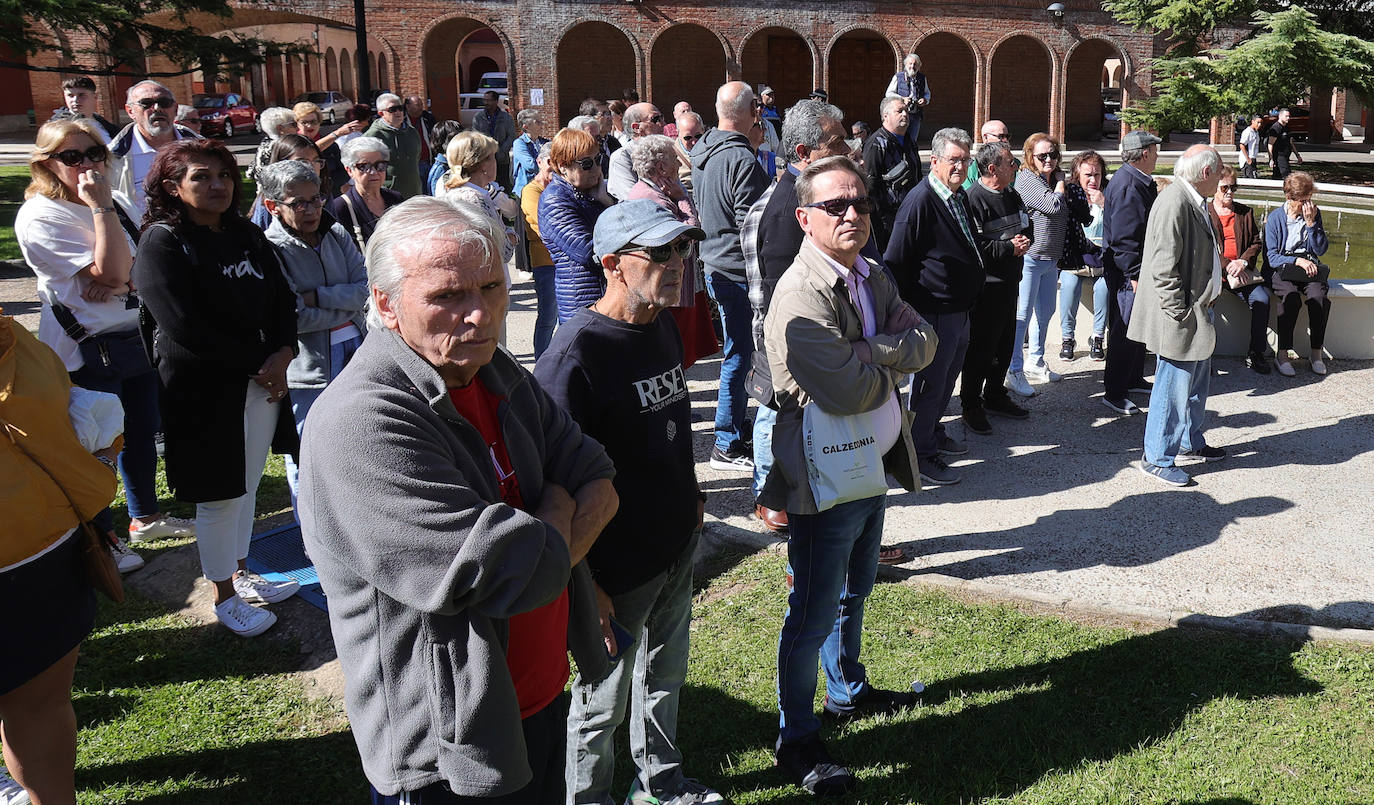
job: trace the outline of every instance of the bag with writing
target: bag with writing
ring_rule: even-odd
[[[888,488],[877,432],[881,408],[871,412],[849,415],[835,415],[827,413],[817,404],[809,404],[803,410],[803,430],[808,479],[819,512],[828,510],[838,504],[886,494]]]

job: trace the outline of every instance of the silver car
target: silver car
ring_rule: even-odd
[[[336,123],[344,117],[354,104],[352,100],[337,91],[316,91],[304,93],[295,98],[292,103],[310,102],[319,106],[323,113],[324,121],[331,124]]]

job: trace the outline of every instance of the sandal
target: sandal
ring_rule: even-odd
[[[900,564],[908,560],[908,558],[903,548],[895,545],[890,547],[880,547],[879,554],[879,564],[892,565]]]

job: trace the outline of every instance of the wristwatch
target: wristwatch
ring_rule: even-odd
[[[97,455],[96,458],[112,472],[117,472],[116,464],[111,458],[101,455]]]

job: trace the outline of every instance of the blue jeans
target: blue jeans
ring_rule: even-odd
[[[565,779],[570,803],[609,803],[614,769],[614,734],[630,709],[630,753],[637,767],[637,787],[664,801],[676,796],[683,787],[682,759],[676,736],[679,693],[686,677],[690,638],[693,557],[701,533],[697,531],[673,564],[649,581],[629,591],[612,596],[615,620],[637,641],[632,654],[622,656],[605,679],[593,683],[584,681],[580,674],[574,679],[567,728]]]
[[[930,364],[914,375],[908,406],[913,411],[912,438],[919,459],[929,459],[938,453],[939,438],[945,433],[941,418],[954,391],[954,383],[964,363],[970,340],[970,316],[968,312],[923,315],[936,331],[939,340],[935,356]]]
[[[1023,258],[1023,275],[1019,286],[1016,317],[1017,321],[1010,372],[1021,372],[1024,367],[1024,358],[1021,345],[1025,342],[1028,326],[1030,330],[1029,355],[1033,366],[1044,366],[1044,350],[1048,332],[1048,322],[1055,309],[1057,276],[1057,261],[1033,258],[1028,255]],[[1033,315],[1035,326],[1030,326]]]
[[[1173,466],[1180,451],[1200,449],[1205,446],[1204,429],[1205,406],[1209,392],[1210,372],[1210,359],[1198,361],[1175,361],[1159,356],[1157,362],[1144,435],[1144,460],[1150,464],[1162,467]]]
[[[558,315],[555,283],[555,269],[551,266],[532,267],[536,300],[536,318],[533,335],[533,350],[536,360],[542,355],[551,341],[558,322]]]
[[[69,374],[73,383],[89,390],[111,393],[119,397],[124,410],[124,446],[116,461],[125,489],[128,515],[132,519],[142,519],[159,513],[156,485],[156,456],[155,435],[160,426],[158,374],[152,370],[129,376],[112,376],[89,365]],[[91,520],[102,534],[113,529],[113,515],[107,506]]]
[[[754,498],[757,500],[769,472],[774,462],[772,447],[772,435],[778,412],[764,405],[758,405],[753,424],[754,463],[753,486]]]
[[[1059,274],[1059,314],[1061,321],[1061,332],[1064,340],[1069,340],[1074,338],[1078,308],[1081,295],[1081,285],[1085,282],[1093,282],[1093,335],[1101,338],[1106,332],[1108,309],[1108,291],[1105,276],[1094,278],[1082,277],[1066,271]]]
[[[831,701],[846,705],[865,692],[867,671],[859,660],[865,599],[874,588],[885,513],[884,495],[841,504],[819,514],[806,515],[789,512],[790,536],[788,544],[789,567],[793,580],[779,642],[777,687],[780,716],[780,738],[783,743],[794,743],[820,730],[820,723],[814,711],[817,657],[825,672],[827,695]]]
[[[745,283],[736,281],[719,272],[708,271],[706,275],[708,293],[719,307],[724,333],[723,356],[720,373],[717,410],[715,420],[715,447],[726,453],[744,438],[742,431],[748,404],[748,398],[744,386],[753,351],[752,328],[752,311]]]
[[[303,435],[304,426],[310,409],[325,389],[324,385],[319,387],[290,387],[289,392],[293,415],[298,436]],[[330,381],[337,377],[353,356],[364,339],[360,336],[330,346]],[[299,479],[299,469],[291,454],[284,456],[286,474],[290,491],[293,513],[298,512],[297,503],[297,495]]]

